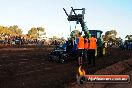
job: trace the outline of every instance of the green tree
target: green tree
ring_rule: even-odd
[[[16,25],[12,25],[14,26],[10,26],[9,29],[12,33],[12,35],[17,36],[21,36],[22,34],[22,29],[21,29]]]
[[[8,37],[13,33],[10,29],[9,31],[9,28],[5,26],[0,26],[0,39],[5,39],[5,36]]]
[[[118,39],[117,37],[115,43],[119,45],[120,44],[123,42],[123,38],[122,40],[120,36]]]
[[[46,34],[47,33],[43,30],[45,29],[41,27],[37,27],[37,34],[38,38],[41,38],[41,36]]]
[[[43,32],[44,32],[44,28],[42,27],[37,27],[37,30]]]
[[[109,30],[111,31],[107,31],[103,37],[103,40],[109,43],[116,44],[119,40],[118,41],[116,37],[117,35],[117,31],[115,30]]]
[[[34,28],[36,27],[32,27],[28,32],[28,35],[31,36],[29,37],[33,39],[37,39],[40,38],[38,37],[47,33],[45,31],[44,28],[40,27]]]
[[[37,29],[34,27],[33,27],[28,31],[28,35],[29,35],[31,39],[37,39]]]
[[[73,30],[70,34],[71,37],[78,37],[79,30]]]
[[[7,28],[9,27],[1,26],[0,27],[0,34],[11,34],[11,31]]]
[[[53,41],[58,40],[57,36],[53,36],[52,39]]]
[[[112,41],[116,40],[117,31],[115,30],[109,30],[111,31],[107,31],[104,36],[104,40],[107,41]]]

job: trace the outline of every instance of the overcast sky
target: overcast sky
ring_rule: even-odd
[[[48,35],[53,36],[53,35],[57,36],[61,36],[65,37],[69,35],[70,29],[70,25],[68,21],[67,22],[67,17],[64,12],[63,9],[64,7],[68,12],[71,10],[71,6],[75,8],[86,8],[85,20],[90,31],[91,30],[101,30],[105,33],[107,31],[112,29],[116,29],[119,34],[122,38],[124,38],[126,34],[132,34],[132,0],[0,0],[0,25],[7,26],[13,25],[17,25],[21,28],[22,28],[24,33],[28,33],[27,32],[30,28],[34,26],[35,27],[41,26],[44,27]],[[72,25],[72,27],[73,29],[75,25]]]

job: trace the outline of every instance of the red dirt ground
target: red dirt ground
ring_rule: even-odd
[[[76,61],[73,61],[63,64],[49,62],[47,61],[48,55],[48,54],[52,49],[52,47],[48,46],[42,46],[40,47],[36,46],[30,47],[25,47],[17,48],[19,47],[11,48],[1,48],[0,51],[0,88],[63,88],[69,86],[69,83],[75,82],[76,81],[77,63]],[[88,66],[87,63],[85,63],[86,67],[85,65],[86,73],[88,74],[92,74],[101,69],[111,65],[122,60],[128,59],[128,58],[132,57],[132,51],[123,51],[117,48],[111,48],[107,50],[107,54],[105,57],[99,58],[96,59],[96,67]]]

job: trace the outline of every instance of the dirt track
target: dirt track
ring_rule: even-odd
[[[48,57],[48,54],[51,49],[51,47],[46,48],[48,47],[33,48],[29,47],[31,48],[23,48],[25,49],[19,48],[15,48],[4,49],[4,48],[0,50],[0,56],[1,54],[0,61],[0,88],[61,88],[65,87],[70,83],[75,81],[75,77],[77,70],[76,61],[72,61],[68,63],[62,64],[57,63],[53,63],[46,61]],[[116,48],[114,49],[108,49],[107,56],[102,58],[97,58],[96,63],[96,67],[89,66],[85,66],[87,74],[92,74],[98,70],[106,67],[107,66],[111,65],[121,60],[124,60],[129,58],[132,57],[132,51],[121,51],[120,49],[116,49]]]

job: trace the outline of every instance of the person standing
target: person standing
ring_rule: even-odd
[[[80,35],[83,33],[79,32],[78,36],[79,36],[77,39],[77,49],[78,61],[78,65],[82,65],[83,61],[83,56],[84,44],[84,38]]]
[[[93,66],[95,66],[95,52],[97,48],[97,38],[96,40],[95,35],[92,35],[91,39],[90,37],[89,40],[89,56],[88,59],[90,65],[91,63],[91,59],[92,61]]]
[[[71,39],[68,39],[66,42],[66,51],[69,57],[71,56],[72,52],[72,50],[73,44]]]
[[[77,56],[76,57],[77,53],[77,47],[76,38],[73,38],[73,43],[72,54],[74,55],[72,55],[75,59]]]

